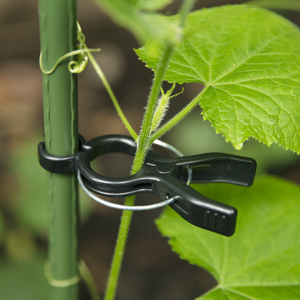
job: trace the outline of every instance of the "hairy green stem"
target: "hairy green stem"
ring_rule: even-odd
[[[193,109],[199,102],[202,96],[208,88],[210,86],[206,86],[192,101],[177,114],[170,120],[151,135],[150,140],[150,145],[157,139],[161,137],[163,135],[173,127],[179,122],[189,113],[193,110]]]
[[[187,19],[188,15],[192,9],[196,0],[188,0],[184,1],[181,7],[179,12],[181,16],[180,19],[180,27],[183,28],[184,28],[185,23]]]
[[[144,117],[139,137],[138,141],[137,150],[134,161],[132,170],[134,175],[140,168],[143,164],[145,158],[146,152],[150,145],[149,140],[151,132],[151,126],[156,107],[157,102],[159,95],[161,85],[171,56],[173,52],[173,47],[169,46],[166,50],[156,71],[156,73],[150,93],[149,98]]]
[[[160,62],[156,70],[156,74],[151,88],[145,113],[137,143],[137,151],[134,160],[131,174],[134,174],[140,170],[144,162],[145,156],[150,144],[151,127],[161,86],[163,80],[171,57],[175,47],[173,46],[167,46],[164,52]],[[124,211],[122,215],[116,246],[111,267],[111,269],[106,289],[105,300],[114,300],[123,259],[129,230],[132,217],[132,211]],[[185,0],[182,5],[181,14],[181,21],[180,26],[183,28],[188,14],[195,0]],[[135,196],[131,196],[126,198],[125,204],[130,206],[134,205],[135,200]]]
[[[123,212],[119,229],[118,237],[113,258],[109,277],[108,281],[104,300],[111,300],[115,299],[115,297],[118,281],[124,255],[126,243],[127,239],[133,212],[128,210],[123,211]],[[126,198],[125,205],[134,205],[135,200],[135,196],[130,196]]]
[[[149,144],[148,145],[152,121],[160,88],[172,51],[173,50],[168,47],[157,70],[156,76],[153,82],[142,126],[138,142],[138,146],[131,173],[134,174],[142,167]],[[122,215],[118,236],[113,259],[104,300],[113,300],[115,296],[118,280],[123,259],[129,230],[132,217],[132,211],[124,211]],[[134,205],[135,200],[135,196],[126,197],[125,205]]]

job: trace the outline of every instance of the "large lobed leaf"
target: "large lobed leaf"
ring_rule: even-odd
[[[184,34],[184,40],[176,49],[171,61],[165,79],[171,82],[197,82],[205,84],[208,88],[202,93],[200,104],[203,109],[203,117],[211,121],[217,132],[221,132],[237,149],[241,148],[245,140],[252,137],[268,145],[276,142],[286,148],[300,153],[300,136],[299,132],[300,120],[300,29],[290,22],[277,14],[260,8],[242,5],[234,5],[201,10],[191,13],[188,19]],[[154,50],[146,46],[136,51],[140,58],[151,68],[155,70],[161,54],[162,49]]]
[[[300,299],[300,239],[299,235],[300,221],[299,215],[300,207],[299,195],[300,188],[288,182],[272,177],[257,177],[255,184],[250,188],[231,186],[223,184],[209,184],[201,186],[201,193],[215,200],[224,202],[238,208],[238,219],[236,233],[230,238],[203,230],[191,225],[180,217],[170,208],[166,209],[157,222],[158,227],[162,234],[170,238],[169,242],[175,252],[191,263],[205,268],[218,280],[218,286],[199,299],[233,299],[237,300],[248,299],[262,299],[266,300]],[[196,188],[200,189],[200,185]]]

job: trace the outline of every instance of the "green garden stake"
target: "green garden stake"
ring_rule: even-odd
[[[78,283],[80,279],[78,272],[78,189],[76,177],[76,173],[64,174],[49,173],[48,178],[49,226],[49,257],[45,269],[50,286],[49,299],[54,300],[78,300]],[[61,62],[51,74],[43,74],[44,131],[46,148],[49,153],[56,155],[67,155],[77,152],[78,148],[78,105],[77,74],[69,73],[68,64],[72,57]],[[77,49],[76,0],[39,0],[39,11],[42,64],[46,70],[51,70],[59,58],[68,53]]]

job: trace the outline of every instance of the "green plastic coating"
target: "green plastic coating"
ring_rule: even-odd
[[[78,226],[79,222],[78,195],[78,186],[75,173],[67,174],[59,174],[49,173],[48,177],[49,225],[49,272],[56,283],[60,281],[64,282],[63,286],[49,282],[50,286],[49,299],[54,300],[78,300],[78,282],[71,280],[78,276]],[[78,100],[77,75],[69,72],[68,64],[72,57],[60,64],[52,74],[43,74],[44,133],[46,150],[51,154],[58,155],[68,155],[77,152],[78,146]],[[57,60],[64,54],[77,49],[76,24],[76,0],[39,0],[40,35],[43,67],[48,70],[52,68]]]

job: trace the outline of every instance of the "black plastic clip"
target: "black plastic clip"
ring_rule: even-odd
[[[235,230],[237,211],[234,207],[212,200],[204,196],[186,184],[189,177],[189,169],[192,169],[191,183],[201,183],[220,182],[246,186],[252,185],[256,170],[256,163],[254,159],[220,153],[211,153],[173,158],[165,158],[157,155],[152,150],[148,151],[143,167],[134,175],[122,178],[109,178],[96,173],[90,166],[91,161],[102,154],[115,152],[128,154],[133,156],[136,151],[136,143],[131,137],[120,135],[109,135],[96,138],[86,143],[82,143],[80,151],[72,156],[62,157],[53,156],[47,153],[43,143],[39,143],[39,159],[42,166],[50,172],[73,172],[79,170],[82,176],[85,186],[91,191],[98,194],[114,197],[120,197],[145,193],[153,194],[164,200],[171,198],[176,198],[170,205],[178,214],[193,225],[227,236],[231,236]]]

